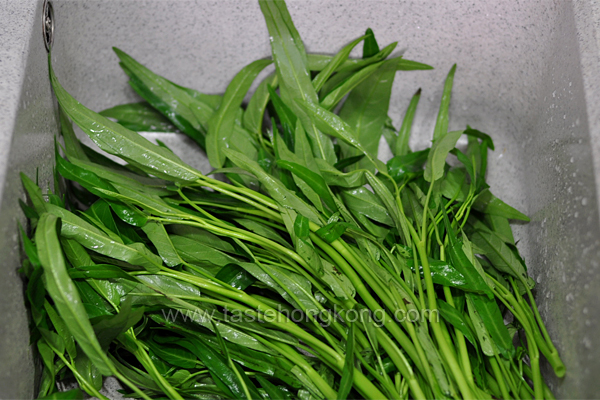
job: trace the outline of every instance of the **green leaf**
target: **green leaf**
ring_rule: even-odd
[[[378,160],[374,159],[361,144],[352,128],[337,115],[315,104],[303,102],[296,103],[306,112],[307,112],[311,119],[320,130],[345,142],[359,150],[374,164],[381,170],[385,170],[385,165]]]
[[[215,278],[221,281],[229,284],[237,289],[244,290],[256,282],[256,279],[242,268],[236,264],[228,264],[221,269],[216,275]]]
[[[392,153],[396,156],[400,156],[407,155],[410,153],[409,141],[411,133],[411,130],[414,118],[421,94],[421,89],[419,88],[412,98],[410,102],[406,112],[400,129],[398,133],[398,138],[396,139],[395,146]]]
[[[40,187],[27,176],[23,173],[19,173],[23,184],[33,206],[38,215],[40,215],[46,211],[46,206],[47,204],[43,197]]]
[[[173,244],[162,223],[155,221],[149,221],[142,229],[156,248],[159,254],[166,265],[170,267],[173,267],[182,263],[183,261],[179,256]]]
[[[446,159],[450,151],[455,147],[456,143],[464,131],[452,131],[435,139],[428,155],[427,164],[425,170],[424,177],[427,182],[435,182],[443,176]]]
[[[225,151],[227,156],[236,165],[249,171],[256,176],[265,187],[270,195],[278,204],[282,208],[291,208],[310,219],[314,223],[320,224],[319,215],[316,211],[284,186],[281,182],[265,172],[257,163],[251,160],[243,154],[227,149]]]
[[[25,231],[19,223],[19,229],[21,233],[21,238],[25,252],[29,260],[34,267],[37,268],[41,266],[36,246],[27,235]]]
[[[489,189],[485,189],[476,197],[473,203],[473,209],[482,212],[486,214],[529,222],[530,221],[529,217],[503,202],[492,194]]]
[[[346,168],[362,160],[365,156],[363,155],[359,155],[357,156],[349,157],[341,160],[334,164],[334,167],[339,170],[342,171]]]
[[[202,294],[199,288],[189,283],[177,279],[170,276],[158,275],[147,275],[137,275],[138,283],[132,283],[131,281],[119,279],[118,281],[121,286],[121,290],[124,296],[131,297],[133,302],[132,305],[163,305],[167,303],[170,305],[176,304],[180,307],[179,303],[172,302],[171,299],[182,297],[193,300],[201,298]],[[157,293],[163,296],[156,296]]]
[[[333,164],[335,160],[335,154],[333,150],[333,143],[322,133],[318,131],[307,117],[296,104],[295,99],[314,103],[318,102],[317,95],[310,78],[307,66],[307,57],[303,43],[293,23],[285,2],[273,0],[260,0],[259,5],[264,16],[271,40],[272,54],[280,85],[280,92],[283,100],[300,119],[310,138],[314,156],[322,158]]]
[[[102,387],[103,383],[103,378],[102,374],[98,371],[97,367],[92,363],[85,353],[80,353],[75,360],[75,367],[85,382],[91,386],[98,391],[100,391]],[[78,380],[80,387],[83,386],[81,380]]]
[[[92,286],[92,282],[76,280],[72,283],[74,283],[78,290],[83,304],[90,319],[103,316],[110,316],[113,312],[113,308],[104,297],[99,294]]]
[[[181,346],[161,343],[160,345],[152,341],[145,341],[149,348],[154,354],[166,362],[174,366],[187,369],[193,369],[198,363],[197,357],[190,351]]]
[[[467,298],[470,306],[472,304],[477,313],[481,318],[488,333],[502,355],[508,359],[511,359],[515,354],[515,349],[512,342],[512,338],[507,328],[504,324],[504,320],[499,307],[495,299],[490,299],[485,296],[473,294],[467,294]]]
[[[233,130],[235,122],[235,117],[244,98],[256,76],[267,66],[271,64],[272,60],[264,59],[255,61],[243,68],[233,79],[228,86],[218,109],[208,122],[208,132],[206,136],[206,147],[207,155],[211,164],[215,168],[221,168],[224,164],[225,160],[225,156],[221,150],[225,147],[229,147],[230,136]]]
[[[331,289],[334,293],[336,297],[347,300],[355,297],[356,293],[356,289],[347,276],[340,272],[334,265],[323,259],[321,261],[323,268],[323,274],[321,278]]]
[[[499,237],[506,243],[510,245],[515,245],[515,241],[510,224],[508,219],[504,217],[486,214],[484,220],[487,226]]]
[[[112,121],[88,109],[75,100],[59,83],[50,65],[50,72],[52,85],[60,105],[73,121],[103,150],[111,154],[116,155],[129,162],[135,162],[156,176],[185,181],[194,181],[202,174],[188,166],[170,151],[152,143],[135,132],[131,131]]]
[[[370,172],[366,171],[366,177],[368,182],[387,209],[391,216],[397,229],[399,234],[403,236],[404,241],[409,245],[411,244],[410,237],[410,233],[408,229],[408,223],[405,216],[400,211],[394,197],[390,191],[379,178],[375,176]]]
[[[135,174],[122,168],[118,169],[88,161],[76,159],[71,159],[70,162],[75,165],[96,175],[112,184],[117,183],[148,194],[163,195],[161,196],[172,194],[161,186],[166,186],[166,181],[150,178]]]
[[[338,391],[338,400],[346,400],[353,386],[354,373],[355,353],[354,346],[355,348],[355,323],[351,322],[349,324],[349,329],[346,341],[346,351],[343,370]]]
[[[404,211],[407,217],[415,222],[422,221],[423,211],[423,207],[421,203],[415,194],[410,187],[405,187],[401,192],[401,199]]]
[[[397,183],[401,184],[405,181],[413,178],[423,171],[423,166],[427,159],[430,151],[430,149],[425,149],[423,150],[402,155],[397,155],[388,161],[387,165],[389,174]]]
[[[446,286],[455,287],[465,291],[480,293],[485,292],[478,284],[468,280],[454,265],[447,261],[436,260],[429,257],[428,261],[429,263],[432,280],[435,284]],[[414,261],[408,258],[407,265],[414,270]],[[423,276],[423,268],[421,264],[419,264],[419,271],[421,276]]]
[[[72,279],[112,279],[121,278],[137,282],[137,280],[132,276],[128,274],[120,268],[116,266],[108,264],[95,264],[97,265],[79,266],[75,266],[67,271]]]
[[[118,360],[111,356],[111,359],[114,364],[119,372],[130,381],[137,386],[143,389],[146,388],[152,390],[159,391],[161,390],[155,381],[151,378],[149,374],[139,369],[124,365]]]
[[[285,132],[286,128],[288,131],[292,132],[296,126],[297,121],[297,117],[291,110],[283,101],[270,85],[268,88],[270,96],[270,98],[278,118]],[[292,147],[288,146],[293,151],[293,145]]]
[[[53,205],[48,204],[47,207],[49,213],[62,219],[62,225],[61,236],[66,238],[75,240],[85,247],[99,253],[134,265],[138,265],[144,268],[150,272],[157,272],[162,265],[162,260],[157,256],[152,253],[141,243],[135,243],[129,246],[113,241],[101,231],[70,212],[66,210]]]
[[[82,218],[93,223],[101,229],[113,240],[117,242],[123,243],[123,241],[119,234],[119,230],[114,219],[109,204],[103,199],[99,199],[87,210],[81,214]]]
[[[68,158],[75,158],[87,161],[89,160],[81,144],[75,134],[73,128],[72,123],[63,109],[59,105],[59,116],[61,127],[61,132],[64,140],[65,146],[65,153]]]
[[[332,222],[318,229],[315,233],[320,237],[326,242],[331,243],[336,240],[343,235],[347,228],[351,226],[349,223],[341,222]]]
[[[238,260],[226,254],[207,245],[190,238],[176,235],[172,235],[170,238],[173,245],[180,257],[187,262],[208,263],[220,266],[222,267],[232,263],[237,264]]]
[[[127,186],[116,183],[112,184],[118,191],[118,193],[99,188],[98,190],[105,194],[129,204],[134,204],[151,213],[156,213],[160,215],[169,214],[181,214],[168,205],[165,201],[155,194],[140,192]]]
[[[453,267],[465,277],[466,281],[470,286],[474,292],[486,294],[489,298],[493,298],[493,293],[482,276],[471,262],[463,250],[461,243],[456,236],[450,224],[446,213],[443,207],[444,215],[444,222],[447,232],[447,236],[449,240],[449,244],[447,248],[447,255]]]
[[[260,83],[250,100],[243,115],[243,127],[251,132],[255,133],[258,135],[262,135],[262,126],[265,110],[270,99],[269,87],[276,88],[278,84],[277,74],[272,74]]]
[[[47,396],[49,392],[54,391],[56,386],[55,382],[55,378],[53,374],[51,375],[47,368],[42,369],[38,391],[38,396],[43,398],[43,397]]]
[[[452,89],[454,76],[456,69],[456,64],[454,64],[447,76],[444,87],[440,106],[434,130],[433,138],[434,142],[444,136],[448,133],[449,109]]]
[[[129,83],[132,88],[153,107],[171,121],[176,127],[194,140],[204,149],[206,122],[216,107],[205,104],[206,98],[195,96],[196,92],[179,86],[156,74],[119,49],[112,47],[121,61],[120,65],[130,79]]]
[[[56,331],[63,341],[65,346],[65,349],[71,358],[71,359],[75,359],[77,353],[74,338],[70,333],[63,319],[59,316],[54,308],[46,301],[44,303],[44,308],[49,316],[53,326]]]
[[[278,387],[273,384],[265,378],[257,374],[256,378],[258,382],[261,386],[263,390],[267,393],[269,400],[285,400],[289,398],[289,395]]]
[[[366,35],[356,39],[345,46],[334,57],[330,59],[326,66],[319,72],[312,82],[315,89],[318,92],[333,73],[347,60],[349,56],[351,51],[362,41],[367,37],[368,38],[370,36]],[[379,50],[377,48],[377,53]]]
[[[404,71],[425,70],[429,70],[433,69],[433,67],[427,64],[422,63],[402,58],[398,65],[398,71]]]
[[[301,165],[296,163],[283,160],[278,160],[277,165],[282,168],[288,170],[308,184],[320,197],[332,211],[336,211],[337,208],[330,191],[324,180],[320,175]]]
[[[476,230],[471,236],[472,242],[483,251],[485,256],[488,258],[495,268],[502,272],[510,275],[520,280],[528,281],[528,275],[523,265],[510,248],[501,238],[492,231]]]
[[[432,340],[423,324],[416,324],[416,329],[417,337],[424,351],[426,357],[431,367],[434,377],[439,385],[439,389],[443,393],[449,394],[453,397],[457,397],[452,387],[448,381],[447,375],[442,364],[442,358],[439,353],[438,349]],[[433,389],[437,391],[437,388]]]
[[[394,222],[387,209],[375,195],[364,187],[354,189],[341,191],[344,202],[349,209],[354,213],[361,214],[373,220],[389,226],[393,226]]]
[[[137,209],[133,207],[128,206],[122,203],[108,200],[109,205],[115,214],[124,222],[131,225],[138,227],[143,227],[147,223],[148,219],[145,214],[144,214]]]
[[[375,55],[366,59],[355,59],[347,60],[326,83],[322,89],[321,93],[326,95],[345,81],[355,74],[355,72],[377,63],[388,57],[397,46],[397,42],[394,42],[384,48]],[[326,56],[327,58],[320,57],[321,62],[330,59],[330,56]]]
[[[482,351],[486,356],[492,357],[500,353],[499,352],[498,348],[487,330],[486,326],[483,321],[481,315],[477,311],[474,306],[472,299],[470,295],[466,295],[466,301],[468,313],[471,320]]]
[[[180,345],[183,345],[196,355],[209,370],[213,378],[220,383],[231,392],[235,399],[248,399],[242,385],[235,372],[229,366],[227,360],[210,345],[199,338],[193,338],[196,340],[185,339],[180,342]],[[262,398],[255,387],[250,386],[251,396],[257,399]]]
[[[363,54],[361,58],[366,59],[375,55],[380,51],[379,46],[375,38],[373,31],[369,28],[365,32],[366,37],[363,46]]]
[[[340,170],[329,164],[325,161],[320,159],[315,159],[316,163],[322,176],[327,184],[330,186],[338,186],[348,188],[352,188],[364,185],[366,182],[364,170],[358,170],[345,173],[341,172]]]
[[[45,342],[44,338],[37,341],[37,346],[38,352],[41,357],[43,364],[45,368],[48,372],[49,376],[51,376],[54,382],[55,372],[54,364],[55,354],[51,347]]]
[[[467,198],[469,190],[469,186],[465,169],[460,168],[450,170],[441,182],[441,194],[448,199],[463,202]]]
[[[93,327],[102,349],[107,350],[111,342],[117,338],[121,334],[126,332],[140,321],[144,314],[144,307],[131,310],[131,298],[121,303],[121,307],[118,314],[99,318]]]
[[[113,107],[102,111],[99,114],[105,117],[112,118],[117,122],[128,129],[139,132],[178,132],[178,130],[170,121],[154,108],[146,102],[141,102],[137,103],[131,103],[119,105]]]
[[[35,220],[39,219],[39,216],[35,209],[26,204],[23,200],[19,199],[19,205],[24,214],[32,223],[32,228],[35,228]]]
[[[467,339],[473,346],[477,346],[477,344],[474,333],[466,322],[464,316],[455,308],[444,301],[438,298],[437,303],[439,308],[440,314],[444,320],[451,324],[455,328],[459,330]]]
[[[306,178],[306,173],[301,177],[302,171],[296,168],[297,174],[291,174],[295,171],[290,171],[289,174],[293,180],[293,186],[291,181],[288,183],[292,190],[298,192],[297,188],[320,212],[324,212],[323,205],[322,196],[318,194],[316,190],[328,189],[317,183],[320,178],[319,171],[311,150],[300,122],[298,121],[294,135],[298,140],[294,143],[296,154],[292,153],[279,137],[278,135],[273,137],[275,148],[276,158],[280,161],[290,162],[305,167],[309,176]],[[279,168],[280,177],[286,177],[286,173],[290,166],[285,166],[287,169]],[[317,185],[313,190],[315,184]]]
[[[383,129],[388,117],[388,111],[392,87],[398,63],[401,58],[394,58],[383,63],[380,67],[349,94],[339,113],[340,117],[353,129],[358,140],[364,148],[373,158],[377,158],[379,144]],[[359,150],[341,143],[342,150],[345,157],[360,155]],[[368,168],[374,169],[367,159],[354,166],[355,169]]]
[[[185,225],[174,224],[166,226],[169,232],[201,243],[227,253],[236,253],[238,252],[231,243],[205,230]]]
[[[367,81],[370,77],[378,71],[380,67],[386,63],[382,61],[368,66],[351,75],[332,90],[326,93],[322,98],[320,102],[321,107],[327,110],[333,110],[343,98],[355,88]]]
[[[302,239],[304,240],[308,238],[310,233],[310,229],[309,225],[310,221],[305,217],[299,214],[298,214],[294,222],[294,234],[295,234],[297,238]]]
[[[38,247],[41,263],[45,273],[46,287],[60,315],[71,333],[81,348],[97,367],[103,375],[111,375],[114,368],[103,351],[96,337],[80,298],[78,291],[67,272],[57,232],[58,224],[58,218],[51,214],[45,214],[41,216],[35,236]]]
[[[312,286],[310,282],[302,276],[276,266],[262,263],[260,266],[252,263],[239,263],[239,265],[251,274],[257,279],[277,292],[287,301],[295,307],[302,309],[315,315],[320,311],[317,306],[318,302],[312,294]]]
[[[248,219],[235,219],[236,222],[241,225],[245,228],[263,237],[267,238],[276,242],[284,246],[284,247],[291,248],[290,244],[274,229],[266,225],[256,221]]]
[[[468,125],[467,124],[467,129],[465,130],[465,134],[472,137],[476,138],[481,139],[483,143],[486,143],[488,147],[492,150],[494,150],[495,149],[493,141],[491,137],[485,133],[482,132],[478,130],[472,128]]]

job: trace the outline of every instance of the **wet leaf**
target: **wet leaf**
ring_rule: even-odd
[[[102,111],[99,114],[105,117],[112,118],[117,122],[128,129],[139,132],[178,132],[178,130],[170,121],[154,108],[146,102],[140,102],[138,103],[131,103],[118,105]]]
[[[41,264],[45,271],[46,287],[61,317],[81,348],[94,363],[103,375],[111,375],[113,369],[108,358],[102,349],[96,337],[80,298],[78,291],[67,272],[57,233],[58,223],[58,218],[51,214],[44,214],[40,219],[35,238],[38,245]]]

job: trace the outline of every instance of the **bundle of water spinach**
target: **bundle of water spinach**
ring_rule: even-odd
[[[148,399],[401,399],[452,398],[553,399],[539,371],[543,356],[561,378],[566,371],[543,323],[532,294],[533,284],[515,244],[509,221],[529,219],[493,195],[485,181],[488,150],[494,149],[491,137],[477,130],[448,131],[448,111],[455,67],[447,76],[430,149],[412,152],[408,144],[420,91],[413,97],[398,131],[387,114],[395,73],[431,67],[391,55],[396,42],[381,49],[370,30],[331,56],[307,54],[283,1],[259,1],[271,37],[272,59],[257,60],[240,70],[221,97],[178,86],[157,75],[120,50],[115,49],[131,86],[146,101],[116,106],[99,114],[84,107],[62,88],[50,65],[51,82],[59,102],[64,146],[57,144],[55,192],[44,193],[30,177],[22,176],[30,201],[21,205],[30,222],[32,236],[22,235],[27,259],[23,265],[32,320],[32,337],[44,365],[39,391],[40,398],[83,398],[80,389],[58,393],[57,381],[75,380],[83,391],[102,400],[102,377],[115,376],[121,383],[124,397]],[[185,164],[164,143],[153,144],[135,131],[184,132],[204,149],[220,181]],[[73,131],[72,121],[104,151],[124,160],[119,164],[79,142]],[[246,106],[241,105],[258,73],[273,62],[276,72],[261,82]],[[382,135],[395,156],[386,164],[378,159],[377,152]],[[349,59],[350,52],[362,42],[363,58]],[[463,134],[469,139],[466,148],[455,147]]]

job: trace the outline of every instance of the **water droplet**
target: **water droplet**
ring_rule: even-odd
[[[585,198],[582,198],[581,202],[583,206],[587,205],[588,201],[587,198],[583,197]]]

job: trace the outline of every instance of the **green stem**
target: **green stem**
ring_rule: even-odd
[[[496,287],[493,291],[496,297],[500,299],[505,305],[519,321],[523,327],[528,338],[527,343],[532,370],[532,380],[534,384],[535,399],[543,399],[543,390],[541,374],[539,362],[539,349],[537,345],[539,332],[533,330],[529,320],[526,316],[525,312],[509,290],[496,281],[494,280]]]
[[[489,357],[488,360],[502,395],[502,399],[509,399],[511,398],[502,374],[495,358],[493,357]]]
[[[57,351],[52,347],[52,349],[58,356],[64,364],[73,374],[76,378],[79,384],[83,386],[82,388],[89,394],[97,397],[102,400],[110,400],[100,393],[78,372],[76,368],[67,361],[63,354]]]
[[[531,292],[524,279],[521,276],[521,281],[525,288],[529,299],[530,304],[537,322],[535,325],[540,329],[545,341],[539,340],[538,342],[538,346],[552,367],[557,377],[562,378],[566,372],[566,368],[557,350],[548,333],[540,314],[536,303]]]
[[[471,365],[469,358],[467,345],[466,344],[466,340],[463,334],[459,329],[455,329],[455,334],[458,345],[458,351],[460,358],[461,364],[465,372],[467,379],[472,387],[475,387],[476,385],[474,381]],[[446,299],[449,305],[455,308],[455,304],[449,287],[444,287],[444,291]]]
[[[342,255],[353,258],[339,240],[334,241],[330,245],[321,240],[317,235],[311,233],[310,238],[316,245],[320,247],[335,261],[338,268],[340,268],[352,283],[360,296],[373,313],[377,310],[383,310],[383,322],[385,326],[399,343],[416,365],[422,370],[419,359],[413,344],[386,311],[382,309],[366,287],[362,280],[354,269],[346,260]],[[399,371],[408,373],[410,366],[407,362],[406,365],[398,366]],[[369,275],[365,273],[363,276],[369,285],[370,283],[367,279]],[[362,269],[360,263],[357,268]]]
[[[464,398],[469,399],[473,398],[470,388],[464,377],[453,352],[445,338],[439,320],[433,318],[429,321],[441,352],[449,366],[449,367]],[[422,264],[424,277],[427,289],[427,295],[429,308],[431,313],[437,310],[436,297],[430,270],[429,262],[423,241],[418,241],[416,245]],[[423,232],[426,232],[426,221],[424,221]]]
[[[131,340],[135,343],[136,349],[133,354],[146,370],[153,379],[170,399],[175,400],[184,400],[182,396],[178,393],[166,379],[159,373],[154,364],[139,341],[129,332],[124,335],[129,336],[129,340]]]

